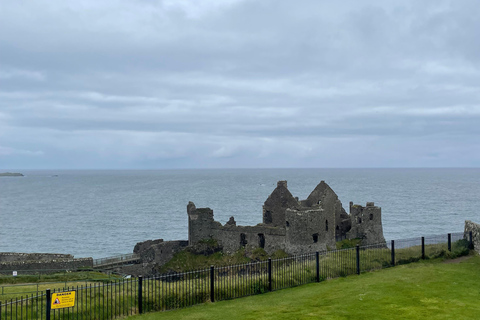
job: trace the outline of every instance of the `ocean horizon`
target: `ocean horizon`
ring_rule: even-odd
[[[373,202],[382,208],[382,220],[385,239],[390,240],[463,231],[465,219],[479,222],[480,216],[476,211],[480,203],[480,168],[375,168],[277,169],[175,169],[151,170],[4,170],[0,172],[22,172],[25,177],[0,177],[0,208],[2,223],[0,230],[0,252],[37,252],[68,253],[80,257],[98,258],[120,254],[132,253],[135,243],[152,239],[180,240],[188,238],[186,206],[190,200],[198,207],[210,207],[214,212],[215,219],[223,224],[233,215],[238,225],[254,225],[262,221],[262,205],[279,180],[287,180],[290,193],[304,200],[320,181],[325,180],[337,194],[347,212],[350,201],[363,205],[367,202]]]

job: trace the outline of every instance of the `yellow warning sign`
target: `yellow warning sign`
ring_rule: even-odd
[[[51,309],[58,309],[62,308],[73,307],[75,303],[75,291],[70,291],[68,292],[54,293],[53,292],[51,302],[52,300]]]

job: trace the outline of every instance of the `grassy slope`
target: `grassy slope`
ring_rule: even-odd
[[[480,256],[475,256],[460,263],[448,264],[437,261],[421,262],[370,273],[327,281],[241,299],[206,304],[180,310],[143,315],[130,318],[138,320],[169,319],[230,319],[370,319],[478,319],[480,315],[480,291],[479,287],[480,271]]]
[[[98,282],[103,280],[108,281],[108,279],[112,280],[120,278],[117,276],[109,276],[103,273],[90,271],[88,272],[79,272],[63,273],[39,275],[22,275],[17,277],[7,276],[0,276],[0,301],[3,301],[27,296],[36,295],[38,291],[43,291],[47,289],[52,289],[61,290],[78,286],[83,286],[98,285]]]

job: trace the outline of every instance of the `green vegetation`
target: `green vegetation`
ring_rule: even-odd
[[[353,248],[357,246],[355,245],[360,245],[361,241],[361,239],[345,239],[341,241],[338,241],[336,244],[336,249],[342,249]]]
[[[88,287],[83,283],[77,287],[70,287],[69,290],[75,289],[76,293],[76,302],[74,307],[61,309],[51,312],[52,319],[115,319],[125,315],[137,314],[138,310],[136,302],[138,301],[137,292],[137,279],[121,280],[114,280],[107,284],[100,282],[88,282]],[[46,319],[46,298],[45,291],[37,293],[27,294],[21,295],[17,304],[14,299],[12,305],[9,299],[2,300],[1,319],[29,320],[30,319]],[[53,289],[58,292],[58,287],[48,286],[54,293]],[[63,291],[62,287],[59,291]]]
[[[4,275],[0,276],[0,301],[10,299],[20,298],[22,296],[31,295],[35,295],[39,292],[49,289],[61,290],[78,286],[83,286],[98,285],[99,282],[109,282],[116,279],[119,279],[119,276],[113,275],[107,275],[100,272],[86,271],[84,272],[65,272],[49,274],[28,275],[10,276],[12,275],[6,276]]]
[[[252,251],[247,250],[243,248],[231,255],[224,254],[221,250],[208,255],[203,254],[204,252],[208,252],[209,248],[205,248],[202,246],[209,245],[210,249],[218,245],[210,239],[206,239],[200,243],[201,249],[196,248],[188,250],[184,250],[174,255],[172,259],[163,266],[159,268],[159,273],[176,272],[183,272],[208,268],[212,265],[217,266],[224,266],[242,264],[258,261],[264,261],[269,258],[276,259],[288,257],[288,255],[282,250],[278,250],[270,256],[261,248],[257,248]]]
[[[92,279],[92,280],[109,278],[119,278],[115,275],[107,275],[103,273],[96,271],[92,271],[70,272],[66,271],[64,272],[59,272],[46,274],[24,275],[13,276],[11,275],[0,275],[0,284],[15,284],[30,283],[53,282],[61,282],[81,280],[87,280]]]
[[[212,238],[207,238],[209,239],[203,239],[199,241],[200,244],[204,244],[212,247],[216,247],[218,246],[218,242],[217,240]]]
[[[176,319],[206,319],[211,320],[228,318],[232,320],[241,319],[381,319],[477,319],[480,312],[480,293],[477,282],[471,280],[480,278],[480,256],[475,256],[458,263],[443,263],[444,259],[434,259],[375,272],[349,276],[324,282],[320,284],[313,284],[235,300],[216,302],[168,312],[154,313],[128,318],[133,320]]]
[[[267,268],[268,264],[263,261],[269,257],[263,249],[255,249],[251,253],[243,249],[231,256],[225,256],[220,251],[208,256],[185,251],[179,254],[174,260],[180,268],[198,269],[197,262],[204,263],[204,270],[190,272],[183,274],[171,273],[158,279],[143,279],[143,310],[148,311],[175,309],[208,302],[210,298],[210,265],[216,265],[214,271],[215,301],[223,300],[269,292]],[[81,317],[94,318],[101,314],[134,314],[138,312],[137,297],[139,283],[137,279],[107,281],[99,277],[94,280],[83,282],[77,278],[82,274],[66,273],[55,276],[57,280],[66,277],[77,277],[76,283],[69,283],[67,287],[88,286],[88,288],[78,291],[82,298],[74,309],[69,309],[68,316],[61,315],[65,319],[76,319],[77,315]],[[322,252],[319,256],[319,279],[327,286],[333,281],[324,281],[331,278],[354,279],[363,279],[367,271],[389,267],[391,263],[391,251],[385,246],[360,249],[360,267],[364,275],[352,277],[356,272],[356,249],[352,248],[334,251]],[[272,290],[292,287],[316,281],[316,254],[291,257],[286,257],[284,252],[276,252],[272,264]],[[452,244],[452,252],[448,252],[446,244],[430,245],[426,247],[426,260],[418,263],[420,267],[441,265],[440,261],[468,254],[468,242],[462,240]],[[397,264],[420,260],[421,254],[420,246],[395,250]],[[337,303],[342,303],[343,299],[351,299],[349,290],[341,288],[336,294]],[[25,304],[16,307],[24,314],[38,312],[30,306],[30,310]],[[41,305],[45,305],[44,297],[35,298],[36,292],[28,295]],[[55,289],[63,287],[42,283],[40,289]],[[290,315],[298,318],[319,311],[314,308],[305,314],[301,313]],[[390,294],[394,290],[402,291],[400,288],[393,290],[388,284],[381,294]],[[4,308],[4,317],[8,318],[8,313],[17,312],[15,308]],[[402,270],[415,267],[410,264],[389,270]],[[267,312],[263,316],[269,318],[281,317],[277,314]],[[372,284],[372,290],[368,294],[380,299],[372,293],[381,282]],[[274,301],[262,307],[273,312],[271,306],[278,302]],[[21,295],[12,291],[11,299]],[[86,273],[82,276],[92,278],[93,273]],[[401,309],[404,305],[392,303],[395,307]],[[472,261],[476,261],[478,268],[480,261],[476,256]],[[358,305],[350,309],[359,312]],[[306,311],[313,306],[311,305],[306,304]],[[214,263],[212,259],[216,259],[220,263]],[[10,298],[2,297],[3,302]],[[436,275],[433,271],[429,278]],[[244,314],[247,319],[251,315]],[[169,312],[161,315],[174,314]]]
[[[16,173],[7,172],[3,173],[0,173],[0,177],[17,177],[24,176],[24,175],[20,173]]]
[[[469,242],[463,239],[452,243],[452,250],[448,252],[448,248],[446,243],[441,244],[429,245],[425,245],[425,259],[432,259],[441,258],[452,259],[469,254]],[[405,264],[421,260],[421,246],[416,246],[403,249],[396,249],[396,264]]]

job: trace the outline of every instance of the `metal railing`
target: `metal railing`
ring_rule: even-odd
[[[70,287],[44,291],[37,295],[28,295],[0,303],[0,320],[57,319],[113,319],[153,311],[161,311],[182,308],[209,301],[213,302],[253,295],[314,282],[320,282],[326,279],[341,277],[393,266],[414,261],[445,256],[452,257],[467,254],[472,247],[472,234],[453,233],[447,235],[424,237],[391,241],[387,243],[300,255],[279,259],[273,259],[245,264],[217,267],[212,266],[208,269],[179,273],[174,273],[151,277],[114,280],[107,283],[91,284],[87,286]],[[75,306],[69,308],[50,310],[50,303],[51,292],[75,291]]]
[[[110,265],[124,264],[128,263],[132,263],[136,261],[140,258],[138,254],[132,253],[130,254],[118,255],[114,256],[96,259],[93,260],[93,266],[96,267]]]

